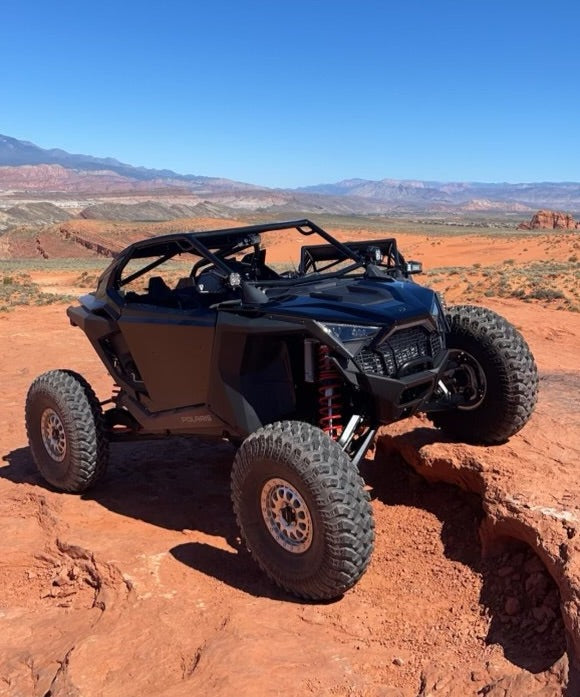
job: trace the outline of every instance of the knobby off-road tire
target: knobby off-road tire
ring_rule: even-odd
[[[449,307],[446,314],[451,330],[447,337],[447,348],[459,349],[475,359],[480,365],[485,377],[484,396],[479,405],[471,409],[454,409],[447,412],[435,412],[430,415],[432,422],[453,438],[473,443],[496,444],[504,442],[518,431],[528,422],[537,401],[538,389],[538,375],[535,362],[527,343],[518,331],[505,319],[491,310],[475,306],[464,305]]]
[[[31,384],[26,401],[26,425],[29,442],[33,457],[39,471],[46,481],[60,490],[71,492],[82,492],[92,486],[104,473],[108,460],[108,440],[105,432],[102,409],[91,387],[82,376],[67,370],[54,370],[41,375]]]
[[[232,501],[242,536],[252,556],[264,572],[283,589],[302,598],[318,600],[335,598],[353,586],[366,570],[373,550],[374,526],[369,497],[357,469],[338,444],[320,430],[306,423],[287,421],[272,424],[258,430],[244,441],[235,457],[232,473]]]

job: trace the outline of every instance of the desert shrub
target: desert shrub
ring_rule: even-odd
[[[44,305],[74,299],[74,296],[61,295],[49,293],[43,293],[38,285],[32,281],[29,275],[24,273],[13,276],[4,276],[0,285],[0,312],[7,312],[17,306],[30,305]]]
[[[90,273],[88,271],[84,271],[75,279],[75,283],[81,286],[86,287],[94,287],[96,284],[100,274]]]
[[[560,290],[541,287],[537,288],[533,288],[530,292],[526,294],[528,298],[532,299],[543,300],[550,300],[565,299],[566,297]]]
[[[521,288],[516,288],[511,291],[511,296],[520,299],[524,298],[526,295],[525,289]]]

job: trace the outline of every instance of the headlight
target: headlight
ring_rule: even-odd
[[[345,346],[352,355],[356,354],[362,346],[370,342],[379,332],[383,328],[376,326],[344,324],[331,324],[321,323],[322,328],[336,340],[345,345]]]
[[[440,301],[436,293],[433,297],[430,313],[434,320],[437,327],[439,331],[445,332],[446,328],[444,316]]]
[[[436,295],[434,295],[432,301],[430,313],[433,317],[437,319],[440,313],[440,308],[438,300]]]

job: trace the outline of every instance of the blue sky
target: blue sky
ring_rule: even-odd
[[[580,181],[580,4],[575,0],[433,0],[392,2],[375,0],[210,1],[174,0],[77,2],[5,0],[0,7],[0,133],[69,151],[117,158],[132,164],[173,169],[179,172],[225,177],[272,186],[298,186],[356,177],[488,181]]]

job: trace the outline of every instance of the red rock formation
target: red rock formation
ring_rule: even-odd
[[[518,225],[517,229],[525,230],[540,229],[580,229],[580,222],[576,222],[574,218],[569,214],[559,212],[544,210],[539,210],[532,218],[529,222],[525,222]]]

